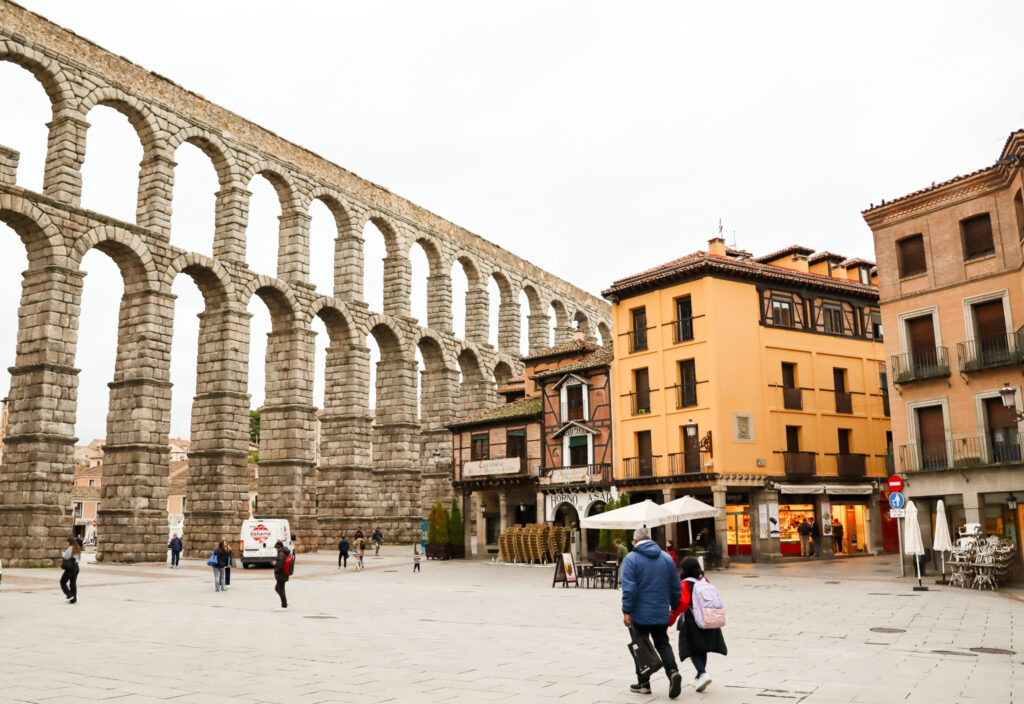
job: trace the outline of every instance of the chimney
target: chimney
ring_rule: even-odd
[[[792,269],[804,273],[809,273],[809,264],[808,255],[794,254],[792,258]]]
[[[722,237],[716,237],[708,240],[708,252],[710,256],[727,257],[725,241]]]
[[[585,333],[581,330],[575,330],[573,334],[573,340],[577,342],[584,342],[585,338]]]

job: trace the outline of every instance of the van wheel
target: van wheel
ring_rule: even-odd
[[[243,569],[248,569],[250,565],[247,562],[243,561],[242,564]]]

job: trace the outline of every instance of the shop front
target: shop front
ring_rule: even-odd
[[[799,526],[805,521],[816,524],[821,538],[817,552],[818,556],[867,554],[881,550],[885,526],[877,507],[879,496],[876,485],[870,484],[822,484],[792,485],[782,484],[777,486],[779,491],[778,506],[779,553],[784,556],[800,556]]]

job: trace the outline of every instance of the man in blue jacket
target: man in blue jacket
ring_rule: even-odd
[[[681,581],[670,556],[651,540],[649,530],[645,527],[635,529],[633,537],[634,549],[623,561],[622,572],[622,608],[624,625],[633,628],[641,637],[650,638],[661,659],[670,683],[669,697],[674,699],[680,695],[682,681],[667,633],[671,613],[681,600]],[[641,693],[651,693],[649,678],[645,681],[638,673],[637,685],[631,685],[631,691]]]

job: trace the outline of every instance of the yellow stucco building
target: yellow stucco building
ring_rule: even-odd
[[[797,246],[759,257],[728,247],[717,237],[707,249],[618,281],[602,293],[612,302],[615,339],[613,426],[615,441],[614,476],[617,490],[661,502],[689,494],[727,510],[723,519],[708,523],[727,556],[764,560],[801,552],[796,528],[804,518],[815,519],[824,533],[819,545],[821,555],[882,551],[885,528],[878,508],[891,442],[881,323],[873,263]],[[667,537],[686,546],[688,530],[670,526]]]

